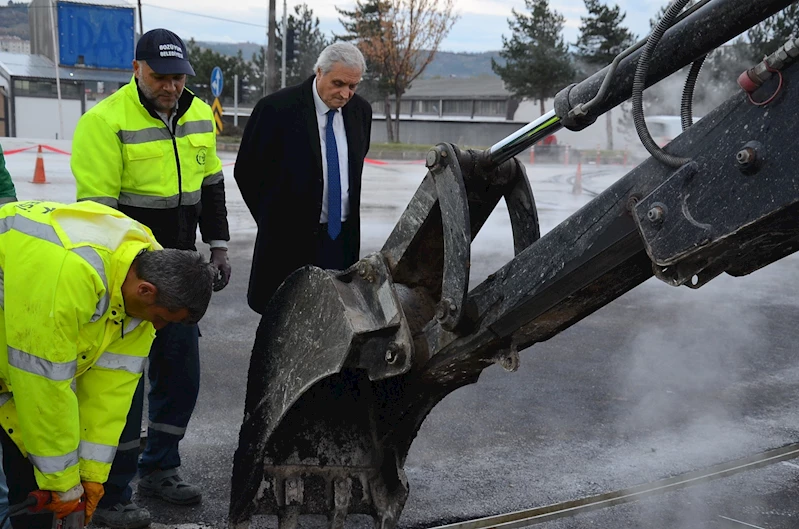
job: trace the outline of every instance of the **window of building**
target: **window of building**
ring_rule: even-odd
[[[448,116],[465,116],[470,117],[472,112],[472,100],[443,100],[443,115]]]
[[[436,99],[437,100],[413,100],[413,115],[439,115],[439,105],[440,101]]]
[[[54,98],[58,96],[56,81],[15,79],[14,82],[14,92],[16,96],[43,97]],[[80,86],[77,82],[61,81],[61,97],[64,99],[81,99],[82,95],[80,91]]]
[[[477,100],[475,103],[475,109],[474,116],[497,116],[502,117],[506,116],[507,100]]]
[[[100,100],[117,91],[121,87],[121,83],[117,82],[97,81],[84,81],[84,89],[87,100]]]

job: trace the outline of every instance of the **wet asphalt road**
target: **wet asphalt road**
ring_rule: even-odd
[[[447,522],[539,506],[636,485],[734,459],[799,440],[799,362],[796,358],[798,260],[793,256],[744,278],[720,277],[698,291],[671,287],[652,279],[551,340],[522,352],[520,370],[509,374],[497,366],[486,369],[478,383],[450,394],[429,415],[412,447],[406,465],[411,491],[399,525],[405,528],[427,527]],[[225,526],[232,461],[241,422],[249,355],[258,318],[244,303],[254,230],[229,177],[229,203],[233,233],[230,251],[234,272],[230,286],[215,295],[202,328],[203,379],[197,408],[182,446],[184,478],[204,488],[204,503],[194,507],[177,507],[142,498],[157,523],[168,527]],[[544,524],[544,528],[753,528],[784,529],[799,527],[798,466],[790,462],[638,502]],[[364,254],[378,250],[425,171],[418,165],[369,166],[364,185]],[[573,168],[537,167],[530,172],[545,232],[624,172],[619,169],[598,171],[585,168],[583,196],[572,196]],[[8,160],[21,198],[71,199],[68,157],[47,156],[49,186],[28,185],[34,157],[22,152]],[[512,257],[508,224],[500,214],[478,236],[473,247],[472,283],[477,283]],[[253,527],[276,527],[273,517],[254,518]],[[324,526],[321,518],[303,520],[302,527]],[[352,525],[367,526],[370,520],[357,518]]]

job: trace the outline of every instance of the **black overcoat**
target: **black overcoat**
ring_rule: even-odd
[[[248,304],[255,312],[262,313],[275,290],[291,272],[313,261],[322,205],[323,185],[322,156],[312,88],[315,76],[300,84],[286,88],[262,98],[255,107],[245,127],[234,171],[234,176],[245,202],[258,226],[252,262],[248,292]],[[361,184],[364,159],[369,149],[372,117],[371,105],[356,93],[342,109],[347,140],[349,169],[349,222],[354,222],[358,241],[360,241],[360,206]],[[350,260],[355,262],[359,257],[359,244]]]

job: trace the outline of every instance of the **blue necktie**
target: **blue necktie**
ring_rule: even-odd
[[[327,114],[326,137],[326,153],[328,172],[328,234],[334,241],[341,232],[341,193],[340,172],[337,145],[333,128],[333,120],[337,110],[331,109]]]

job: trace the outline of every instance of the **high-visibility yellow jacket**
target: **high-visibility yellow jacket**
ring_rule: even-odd
[[[182,249],[194,249],[198,222],[204,242],[229,241],[222,163],[217,154],[214,118],[211,108],[187,89],[183,91],[171,120],[172,127],[167,127],[152,105],[140,92],[135,77],[129,83],[85,113],[78,122],[73,136],[71,167],[76,183],[78,200],[92,200],[114,207],[151,228],[157,239],[163,246]]]
[[[102,204],[87,202],[69,205],[37,201],[11,203],[0,207],[0,385],[0,424],[32,463],[39,488],[64,492],[81,481],[106,482],[133,396],[156,332],[151,323],[126,316],[121,288],[132,262],[140,252],[161,248],[147,227]]]

